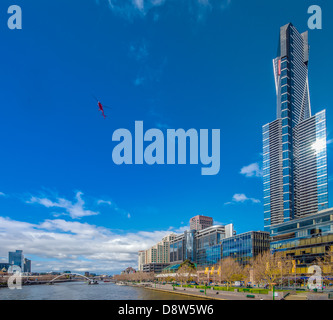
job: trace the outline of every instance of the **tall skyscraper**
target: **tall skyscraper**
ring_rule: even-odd
[[[273,60],[273,64],[277,99],[277,120],[263,126],[264,210],[265,228],[268,232],[270,226],[315,213],[328,207],[326,135],[326,115],[324,110],[312,116],[309,89],[308,73],[309,55],[308,32],[300,34],[291,23],[281,27],[277,57]]]

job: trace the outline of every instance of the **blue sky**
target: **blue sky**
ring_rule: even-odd
[[[129,265],[136,266],[136,250],[147,248],[169,231],[183,231],[192,216],[199,214],[211,216],[219,223],[233,223],[238,233],[263,229],[262,182],[260,175],[262,145],[261,126],[275,119],[276,101],[272,65],[272,59],[276,57],[279,27],[291,21],[301,32],[307,31],[308,7],[313,4],[321,5],[323,12],[323,30],[309,31],[310,52],[310,88],[313,114],[327,108],[328,140],[332,139],[333,126],[331,78],[333,66],[331,62],[333,23],[331,17],[333,4],[327,1],[307,1],[175,0],[115,1],[101,0],[15,1],[23,10],[23,30],[7,29],[7,10],[13,1],[3,0],[0,6],[1,75],[0,80],[0,132],[1,142],[0,175],[0,231],[1,243],[0,258],[5,262],[9,250],[22,249],[33,261],[34,271],[61,270],[116,271]],[[143,120],[145,130],[152,128],[221,129],[221,172],[215,176],[201,176],[199,166],[116,166],[112,160],[112,133],[119,128],[133,129],[135,120]],[[107,119],[102,119],[92,94],[112,109],[106,109]],[[329,169],[332,162],[332,145],[328,145]],[[329,171],[331,186],[333,174]]]

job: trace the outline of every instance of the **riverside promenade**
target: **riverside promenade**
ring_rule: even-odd
[[[126,284],[135,287],[142,287],[148,290],[153,290],[186,296],[191,296],[205,300],[273,300],[273,295],[271,291],[267,294],[256,294],[240,292],[223,291],[210,289],[206,289],[206,290],[194,288],[182,287],[174,287],[170,284],[166,284],[164,285],[160,284],[148,283],[143,283],[139,284]],[[277,295],[274,300],[281,300],[284,296],[284,292],[279,292],[275,294]]]

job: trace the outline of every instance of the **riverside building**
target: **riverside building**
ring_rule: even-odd
[[[312,116],[308,77],[309,53],[308,32],[301,33],[290,23],[280,28],[278,55],[273,61],[277,100],[277,120],[263,126],[263,139],[264,199],[264,212],[265,230],[270,232],[272,252],[282,252],[297,263],[297,273],[306,273],[306,268],[318,258],[322,257],[327,253],[333,251],[333,210],[329,209],[328,198],[326,123],[325,109]]]
[[[199,230],[192,229],[178,235],[172,234],[167,237],[169,248],[169,258],[167,265],[155,258],[154,262],[150,262],[154,259],[149,259],[149,255],[157,255],[157,248],[154,246],[146,251],[146,263],[142,267],[143,272],[160,272],[166,267],[170,270],[177,269],[182,262],[188,260],[196,264],[199,268],[203,268],[215,265],[225,258],[230,257],[234,258],[242,264],[246,264],[250,259],[263,252],[269,249],[269,233],[265,232],[248,232],[237,236],[232,223],[228,225],[219,225],[206,227]],[[209,217],[205,217],[205,221],[214,221]],[[143,254],[143,251],[139,251],[139,261]],[[196,219],[191,218],[190,223]]]
[[[326,134],[326,122],[325,109],[313,116],[311,110],[308,76],[309,53],[308,32],[300,34],[291,23],[281,27],[278,53],[278,57],[273,60],[277,100],[277,120],[263,126],[264,166],[264,196],[265,230],[269,231],[272,226],[315,213],[328,207],[327,171]]]
[[[16,266],[19,266],[23,273],[24,267],[24,258],[23,251],[21,250],[17,250],[14,252],[9,252],[8,255],[9,264]]]
[[[143,251],[142,250],[138,252],[138,270],[145,272],[159,272],[165,267],[169,265],[170,261],[170,243],[176,236],[176,234],[172,233],[163,238],[160,242],[148,249]]]
[[[326,133],[326,121],[325,110],[312,116],[311,108],[308,75],[309,54],[308,33],[301,33],[290,23],[280,28],[280,35],[278,53],[278,57],[273,60],[277,100],[277,120],[263,126],[264,168],[264,210],[265,230],[269,231],[272,226],[306,216],[328,208]]]

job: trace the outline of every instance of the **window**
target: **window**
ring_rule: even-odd
[[[290,119],[286,118],[285,117],[282,121],[282,126],[290,126],[291,122]]]
[[[285,168],[284,170],[283,168],[283,175],[286,176],[290,176],[290,169],[289,168]]]
[[[299,226],[300,224],[300,227],[304,227],[308,226],[313,225],[313,220],[311,220],[313,219],[309,220],[301,222],[300,222]]]
[[[289,128],[290,127],[287,126],[283,127],[282,132],[282,134],[288,134],[289,132]]]
[[[282,140],[283,143],[285,143],[289,141],[289,135],[287,134],[285,135],[283,135]]]
[[[283,146],[283,151],[288,151],[289,149],[289,143],[284,143]]]
[[[282,94],[281,101],[283,102],[288,101],[288,94],[284,94],[283,96]]]
[[[283,94],[288,92],[288,86],[286,85],[282,87],[281,90],[281,94]]]
[[[288,68],[289,66],[287,61],[283,61],[281,64],[281,68],[282,70]]]
[[[330,221],[330,217],[329,215],[321,218],[319,218],[315,219],[316,224],[317,224]]]
[[[289,193],[290,189],[289,185],[285,185],[283,188],[283,192],[285,193]]]
[[[284,70],[281,72],[281,76],[282,78],[287,76],[288,74],[288,70],[284,69],[286,70]]]

